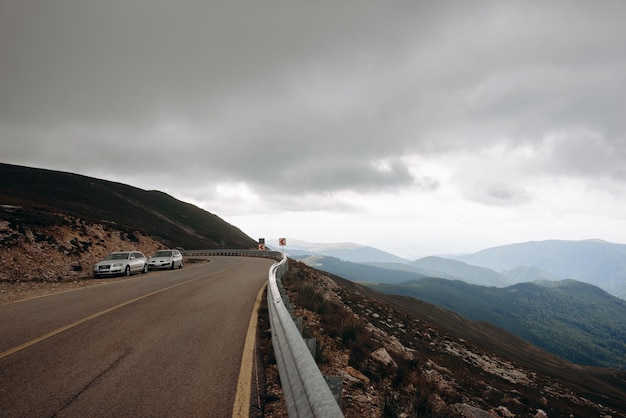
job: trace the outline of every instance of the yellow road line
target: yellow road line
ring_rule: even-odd
[[[1,353],[0,354],[0,360],[15,353],[31,346],[68,330],[86,322],[113,311],[141,300],[168,290],[170,290],[179,286],[190,283],[208,276],[204,276],[194,279],[185,281],[141,296],[88,316],[77,321],[57,329],[18,346]],[[209,277],[223,272],[229,269],[237,266],[242,263],[237,264],[211,274]]]
[[[253,310],[248,328],[241,362],[241,366],[237,386],[237,391],[233,407],[232,418],[248,418],[250,411],[251,386],[252,372],[254,361],[254,354],[256,343],[256,331],[258,319],[258,310],[265,290],[267,285],[267,280],[258,293]]]

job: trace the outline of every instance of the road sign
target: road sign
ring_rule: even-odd
[[[265,244],[259,244],[258,247],[259,251],[265,251],[266,249]]]
[[[286,238],[279,238],[279,245],[282,247],[286,246]]]

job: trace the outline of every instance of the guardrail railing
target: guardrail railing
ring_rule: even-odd
[[[282,260],[283,253],[276,251],[261,251],[257,250],[235,249],[209,249],[205,250],[181,250],[181,253],[185,256],[240,256],[257,257],[272,258],[278,260]]]
[[[181,251],[185,256],[206,256],[210,255],[223,256],[245,256],[273,258],[281,261],[272,265],[269,270],[267,295],[269,316],[272,335],[272,342],[288,412],[289,418],[340,418],[344,417],[341,410],[292,317],[281,294],[279,287],[279,282],[284,273],[288,270],[288,257],[281,252],[271,251],[245,250],[198,250],[196,251]]]
[[[281,295],[277,282],[288,269],[288,260],[284,253],[282,260],[271,267],[269,273],[267,299],[272,335],[272,342],[288,411],[289,418],[320,417],[344,417],[326,381],[321,373],[289,312]]]

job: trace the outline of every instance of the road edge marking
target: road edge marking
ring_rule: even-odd
[[[267,280],[262,286],[256,298],[245,340],[237,386],[237,390],[233,407],[232,418],[249,418],[250,412],[252,373],[254,362],[254,357],[256,342],[256,332],[258,320],[258,313],[263,295],[267,287]]]

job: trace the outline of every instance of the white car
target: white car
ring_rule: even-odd
[[[154,253],[148,260],[148,267],[150,270],[157,269],[173,269],[177,267],[182,269],[183,265],[183,257],[179,250],[173,249],[169,249],[165,250],[160,250]]]
[[[138,251],[123,251],[119,252],[114,252],[109,254],[101,261],[94,265],[93,270],[94,279],[104,276],[124,275],[129,276],[133,273],[137,272],[146,273],[148,270],[147,259],[144,254]]]

